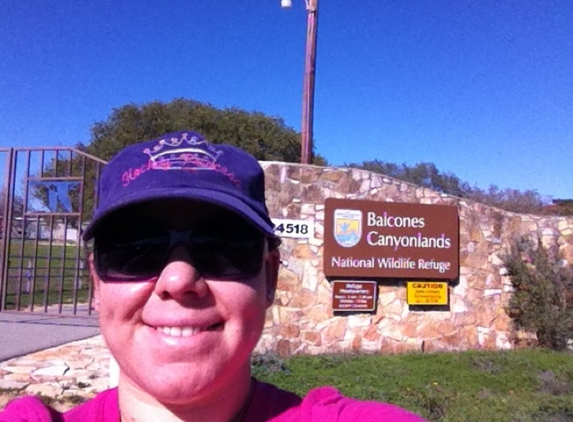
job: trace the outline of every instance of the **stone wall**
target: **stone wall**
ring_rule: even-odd
[[[544,243],[558,246],[569,263],[573,262],[573,218],[523,215],[507,212],[481,204],[446,195],[381,175],[358,169],[321,167],[307,165],[263,162],[267,186],[267,201],[272,218],[314,220],[315,234],[309,239],[284,239],[281,248],[282,262],[274,307],[268,310],[265,330],[257,348],[259,352],[270,351],[284,355],[302,353],[311,354],[360,351],[366,352],[397,353],[409,351],[424,351],[482,349],[508,349],[514,347],[516,334],[504,309],[511,292],[511,285],[505,273],[501,257],[507,251],[511,239],[521,235],[542,236]],[[460,222],[460,276],[458,282],[450,286],[450,309],[443,311],[412,311],[407,303],[405,282],[390,283],[379,279],[377,312],[335,317],[331,307],[331,287],[323,272],[324,202],[328,197],[393,202],[457,205]]]

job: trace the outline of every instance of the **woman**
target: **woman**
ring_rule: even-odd
[[[419,417],[394,406],[345,398],[332,388],[324,387],[313,390],[304,398],[253,379],[250,375],[250,356],[263,330],[266,310],[273,302],[279,265],[278,243],[265,203],[263,170],[252,156],[235,147],[211,144],[196,132],[179,132],[165,135],[159,139],[127,147],[106,165],[100,180],[98,209],[84,235],[85,241],[94,239],[94,251],[91,260],[95,305],[99,315],[101,332],[120,369],[118,388],[108,390],[63,415],[43,405],[35,397],[13,401],[0,416],[0,421],[71,422],[222,421],[423,421]]]

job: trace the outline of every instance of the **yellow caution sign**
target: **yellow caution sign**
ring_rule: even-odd
[[[448,305],[448,282],[419,281],[407,281],[407,301],[409,305]]]

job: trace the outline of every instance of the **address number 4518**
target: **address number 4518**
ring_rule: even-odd
[[[304,238],[310,238],[313,234],[313,226],[312,222],[301,220],[274,219],[273,222],[275,226],[275,234],[281,237]]]

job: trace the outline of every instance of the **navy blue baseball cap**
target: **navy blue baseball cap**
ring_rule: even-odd
[[[128,206],[156,200],[173,198],[200,201],[217,205],[236,213],[255,226],[268,237],[274,238],[273,224],[269,216],[265,201],[265,185],[264,172],[256,159],[241,149],[227,145],[210,143],[200,134],[189,131],[168,133],[157,139],[128,146],[111,159],[102,171],[98,186],[99,202],[92,220],[83,234],[83,239],[87,241],[93,238],[99,224],[116,211]]]

